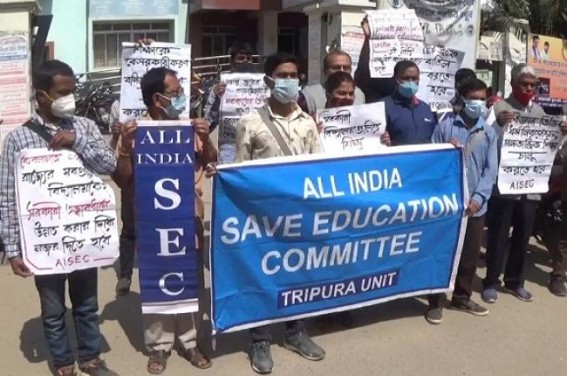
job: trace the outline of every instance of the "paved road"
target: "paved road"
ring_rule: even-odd
[[[567,299],[552,296],[545,287],[549,270],[547,253],[533,246],[530,254],[531,266],[526,287],[536,295],[534,303],[524,303],[508,295],[500,294],[497,304],[490,306],[490,315],[486,317],[474,317],[464,313],[446,310],[443,324],[439,326],[428,325],[422,315],[426,306],[422,299],[409,299],[388,303],[354,312],[355,327],[348,329],[330,321],[310,320],[309,329],[316,339],[327,351],[326,359],[317,363],[308,362],[276,345],[272,350],[276,364],[274,375],[312,376],[321,375],[384,375],[395,376],[448,375],[501,376],[563,375],[567,374]],[[0,376],[49,375],[48,352],[43,339],[38,300],[33,281],[15,277],[8,266],[1,266],[0,271],[0,283],[3,300],[0,309]],[[124,376],[145,375],[146,358],[142,355],[141,317],[137,281],[133,287],[133,292],[126,297],[114,298],[115,273],[111,267],[99,272],[99,300],[104,341],[104,357],[110,366]],[[213,369],[205,371],[197,370],[176,355],[170,359],[166,375],[202,374],[219,376],[252,375],[245,351],[247,344],[246,332],[216,336],[216,350]],[[281,325],[275,325],[274,330],[276,342],[281,343],[282,333]],[[211,348],[211,342],[208,338],[204,347]],[[479,276],[484,275],[484,268],[479,268]]]

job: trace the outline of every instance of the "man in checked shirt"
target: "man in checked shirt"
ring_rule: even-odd
[[[14,168],[17,154],[24,149],[48,147],[53,150],[65,149],[75,151],[81,158],[86,168],[95,173],[105,175],[113,174],[117,163],[114,151],[107,145],[94,122],[86,118],[74,116],[75,108],[75,78],[72,69],[65,63],[55,60],[43,63],[33,74],[33,84],[37,106],[36,112],[27,123],[8,134],[4,143],[0,165],[0,234],[14,274],[25,278],[32,275],[21,258],[20,232],[16,205]],[[97,376],[116,376],[115,372],[109,370],[100,358],[101,335],[98,322],[97,283],[97,268],[92,268],[65,274],[34,276],[35,284],[39,293],[42,319],[46,341],[52,356],[54,367],[60,376],[75,376],[75,356],[70,346],[69,336],[65,323],[65,282],[69,280],[69,292],[77,337],[79,360],[79,367],[84,375]]]

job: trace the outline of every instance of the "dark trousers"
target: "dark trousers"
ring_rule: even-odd
[[[69,293],[72,305],[72,312],[78,344],[79,362],[87,362],[98,357],[100,353],[101,337],[98,320],[97,285],[97,268],[92,268],[73,272],[69,274],[63,274],[40,276],[35,276],[35,284],[40,296],[41,312],[45,338],[53,359],[54,367],[57,369],[74,364],[75,356],[71,347],[65,320],[66,309],[65,304],[65,289],[66,281],[69,281]]]
[[[134,202],[134,198],[131,190],[127,189],[123,189],[121,192],[121,209],[122,229],[120,237],[120,265],[119,278],[126,278],[131,279],[133,271],[135,251],[135,225]]]
[[[567,271],[567,203],[562,206],[563,215],[562,220],[558,223],[544,214],[537,217],[543,221],[541,227],[541,233],[543,241],[549,253],[552,260],[552,274],[555,275],[564,276]],[[546,207],[541,207],[540,210],[545,211]]]
[[[268,325],[249,329],[252,342],[258,342],[265,341],[272,342],[272,338]],[[303,320],[293,320],[285,322],[286,328],[286,336],[291,336],[298,333],[302,332],[305,328],[305,324]]]
[[[477,267],[477,263],[482,243],[482,236],[485,220],[485,215],[478,217],[469,217],[467,226],[456,278],[452,299],[457,300],[468,301],[472,295],[473,290],[472,286]],[[428,299],[430,307],[440,308],[444,294],[429,294]]]
[[[487,235],[486,268],[486,276],[483,282],[484,288],[494,288],[500,285],[499,277],[504,269],[504,285],[511,290],[524,286],[525,279],[526,259],[527,249],[532,232],[536,212],[538,205],[537,201],[528,200],[523,197],[519,200],[507,199],[496,196],[491,198],[489,210],[489,225]],[[510,226],[514,226],[511,238],[509,238]],[[507,263],[504,268],[504,262],[508,254]]]

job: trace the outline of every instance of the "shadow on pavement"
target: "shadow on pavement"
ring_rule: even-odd
[[[133,348],[138,352],[143,352],[145,351],[143,339],[142,326],[141,306],[139,293],[131,291],[128,295],[116,297],[116,299],[108,303],[104,308],[100,316],[101,323],[105,321],[117,321]]]
[[[56,371],[50,362],[51,358],[49,350],[45,341],[41,317],[37,317],[27,321],[22,328],[20,336],[20,350],[28,362],[35,363],[49,362],[48,366],[52,373],[56,375]],[[71,342],[71,347],[77,354],[77,343],[71,311],[66,312],[66,327],[68,331]],[[105,353],[110,351],[110,347],[103,334],[102,338],[101,349],[101,353]]]

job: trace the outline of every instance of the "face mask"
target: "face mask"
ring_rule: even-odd
[[[175,119],[179,117],[179,115],[185,111],[187,99],[185,95],[181,93],[181,95],[175,97],[169,98],[171,104],[167,108],[163,108],[164,112],[169,119]]]
[[[534,92],[524,92],[519,88],[513,88],[513,94],[516,99],[524,106],[527,106],[533,98],[535,94]]]
[[[405,81],[401,83],[400,82],[398,89],[399,94],[404,97],[408,99],[410,99],[414,97],[418,91],[419,87],[415,82],[411,81]]]
[[[353,105],[354,101],[353,99],[347,98],[331,98],[329,101],[329,105],[330,103],[331,107],[336,107],[349,106]]]
[[[282,79],[279,78],[271,80],[274,82],[274,88],[270,91],[275,100],[283,104],[286,104],[296,100],[299,92],[299,79],[287,78],[289,79]]]
[[[256,67],[257,66],[247,61],[243,62],[234,64],[233,72],[238,73],[253,73],[257,71]]]
[[[472,119],[477,119],[485,115],[487,111],[487,109],[484,101],[482,100],[465,100],[464,103],[465,104],[464,109],[465,114]]]
[[[45,92],[43,93],[52,101],[51,108],[51,113],[55,116],[59,118],[67,118],[72,117],[75,113],[75,98],[73,93],[67,95],[54,100]]]

